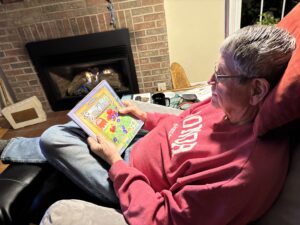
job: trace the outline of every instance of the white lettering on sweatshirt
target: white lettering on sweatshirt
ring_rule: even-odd
[[[176,140],[171,144],[171,148],[172,156],[179,153],[189,151],[197,144],[198,135],[201,130],[202,126],[202,117],[199,115],[190,115],[183,120],[182,127],[180,134]]]

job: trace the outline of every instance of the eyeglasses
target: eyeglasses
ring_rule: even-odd
[[[256,76],[248,77],[240,75],[230,75],[218,74],[217,71],[217,66],[215,66],[214,70],[213,79],[210,79],[208,82],[208,84],[212,84],[211,85],[221,82],[221,79],[232,78],[238,78],[242,80],[246,80],[258,78],[262,78],[263,77]]]

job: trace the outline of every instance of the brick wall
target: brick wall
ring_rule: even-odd
[[[32,63],[24,46],[27,42],[79,35],[111,30],[109,13],[107,9],[107,2],[104,0],[25,0],[21,2],[6,4],[0,4],[0,65],[6,77],[16,96],[17,100],[21,100],[36,95],[42,103],[45,110],[50,112],[50,107]],[[171,86],[171,81],[169,67],[169,56],[166,25],[163,0],[113,0],[114,7],[117,21],[117,28],[129,28],[130,35],[140,92],[151,92],[157,90],[157,82],[166,82],[169,89]]]

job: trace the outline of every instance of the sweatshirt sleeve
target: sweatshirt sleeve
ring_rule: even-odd
[[[206,185],[179,185],[173,190],[164,190],[160,192],[155,192],[152,188],[148,180],[144,174],[120,160],[113,164],[109,172],[110,178],[113,181],[115,190],[119,198],[123,214],[130,225],[139,225],[143,224],[160,225],[167,225],[171,224],[175,225],[190,224],[216,224],[220,225],[228,223],[228,219],[234,215],[231,215],[239,210],[234,207],[226,211],[227,204],[225,199],[229,200],[234,202],[233,197],[233,193],[221,193],[212,189]],[[237,203],[235,207],[241,207]],[[231,196],[231,198],[223,197],[225,196]]]

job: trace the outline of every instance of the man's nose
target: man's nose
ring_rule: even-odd
[[[209,85],[215,85],[216,83],[215,74],[213,73],[210,78],[207,82]]]

